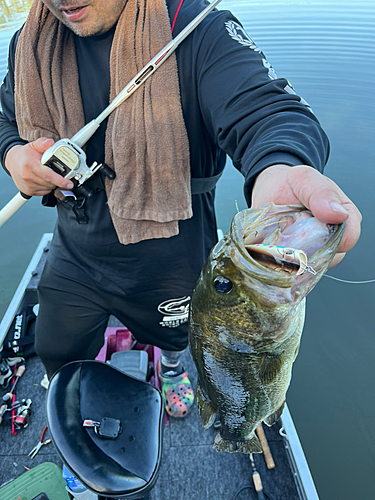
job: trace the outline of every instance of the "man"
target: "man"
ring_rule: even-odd
[[[191,291],[210,250],[217,240],[214,207],[214,183],[224,167],[227,153],[244,176],[247,203],[257,208],[271,201],[277,204],[304,204],[321,222],[336,223],[346,222],[345,234],[334,263],[338,263],[359,238],[361,216],[355,206],[333,182],[321,174],[328,157],[329,143],[314,114],[284,79],[277,79],[267,60],[228,11],[213,11],[141,88],[115,111],[87,144],[88,164],[104,161],[117,172],[115,181],[105,181],[99,174],[86,183],[95,193],[91,198],[67,196],[73,184],[40,163],[41,155],[60,137],[71,137],[86,123],[97,117],[113,98],[170,39],[183,29],[207,4],[202,0],[120,0],[35,0],[24,28],[11,41],[8,73],[1,88],[0,159],[21,192],[31,196],[43,196],[57,205],[58,220],[48,259],[39,287],[39,310],[35,346],[49,377],[63,364],[76,359],[94,358],[100,349],[109,315],[113,314],[128,327],[140,342],[158,345],[163,351],[158,371],[169,415],[185,417],[194,399],[187,373],[179,361],[187,342],[187,312]]]

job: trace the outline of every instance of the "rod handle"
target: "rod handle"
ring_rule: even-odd
[[[3,415],[4,415],[7,408],[7,405],[3,404],[2,406],[1,404],[0,411],[0,426],[3,420]]]
[[[26,193],[20,192],[20,194],[22,197],[23,198],[27,201],[33,197],[29,195],[24,194]]]
[[[275,463],[269,447],[268,442],[263,429],[262,423],[260,423],[258,427],[256,429],[256,433],[260,442],[262,448],[265,461],[268,469],[272,469],[275,468]]]
[[[254,472],[252,476],[255,490],[257,493],[258,500],[265,500],[260,474],[256,471],[257,472]]]
[[[19,378],[22,376],[25,371],[26,368],[25,365],[20,365],[22,366],[19,366],[16,372],[15,376]]]
[[[16,194],[0,212],[0,227],[13,215],[27,202],[30,197],[19,192],[19,193]]]
[[[8,393],[3,396],[3,403],[0,408],[0,426],[4,418],[3,417],[4,415],[11,403],[12,402],[8,400],[13,396],[9,393]]]

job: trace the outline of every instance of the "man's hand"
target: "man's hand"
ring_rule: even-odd
[[[252,207],[260,207],[267,203],[272,202],[278,205],[301,204],[311,211],[314,216],[322,222],[334,224],[346,222],[344,234],[337,253],[330,266],[334,268],[344,257],[346,252],[350,250],[356,243],[360,235],[360,228],[362,217],[358,209],[334,182],[311,167],[303,165],[291,167],[286,165],[275,165],[266,169],[258,175],[253,189],[252,200]]]
[[[42,196],[47,194],[53,190],[56,186],[65,189],[72,189],[74,184],[69,180],[65,179],[50,168],[41,164],[41,158],[44,152],[54,144],[53,139],[40,138],[35,141],[29,143],[25,145],[14,145],[7,153],[5,159],[5,167],[11,175],[14,182],[19,190],[23,193],[29,196]]]

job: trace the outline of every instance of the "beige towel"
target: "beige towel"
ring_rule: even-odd
[[[111,216],[120,242],[126,244],[154,238],[167,238],[178,234],[178,221],[192,217],[190,183],[189,144],[182,113],[176,60],[173,54],[133,95],[110,115],[107,128],[105,162],[116,171],[116,180],[107,182],[106,188]],[[54,138],[71,137],[85,124],[79,86],[73,34],[52,15],[40,0],[35,0],[17,45],[15,79],[16,117],[21,137],[29,141],[45,136]],[[165,0],[128,0],[118,22],[113,41],[110,60],[111,84],[111,101],[125,86],[171,39],[170,24]]]

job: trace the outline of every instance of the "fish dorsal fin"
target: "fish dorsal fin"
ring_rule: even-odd
[[[273,425],[278,421],[282,414],[284,409],[285,404],[285,400],[280,407],[272,414],[265,419],[264,418],[264,423],[269,427]]]
[[[264,354],[261,363],[259,372],[259,376],[262,382],[266,385],[271,383],[276,377],[280,371],[284,363],[284,357],[282,353],[278,355]]]

